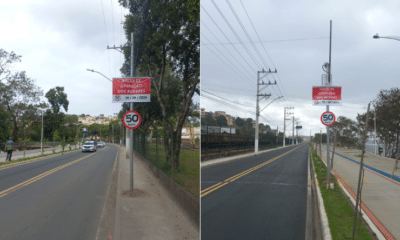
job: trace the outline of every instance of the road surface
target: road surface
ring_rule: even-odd
[[[201,176],[202,187],[201,210],[201,239],[305,239],[307,194],[307,166],[308,146],[304,144],[276,150],[259,155],[213,167],[202,169]]]
[[[100,221],[106,195],[118,148],[112,145],[106,145],[106,147],[98,149],[96,153],[84,153],[77,151],[15,166],[7,166],[0,169],[0,239],[95,239]]]

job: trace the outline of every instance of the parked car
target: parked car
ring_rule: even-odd
[[[94,141],[88,141],[84,143],[82,147],[82,152],[90,151],[93,152],[97,151],[97,143]]]
[[[105,142],[103,141],[101,141],[97,143],[97,147],[105,147]]]

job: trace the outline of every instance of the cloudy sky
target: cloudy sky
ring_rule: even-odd
[[[9,1],[1,0],[0,5],[0,17],[1,27],[0,48],[9,52],[13,51],[17,54],[22,56],[22,62],[16,65],[14,71],[26,71],[28,76],[36,80],[36,84],[43,90],[44,94],[51,88],[58,86],[64,86],[69,100],[68,114],[112,115],[121,109],[121,103],[111,103],[111,82],[99,74],[86,71],[86,69],[93,69],[102,73],[109,78],[120,76],[119,69],[122,64],[123,58],[122,54],[114,50],[107,50],[107,45],[118,45],[126,43],[121,22],[128,12],[120,7],[117,0],[88,0],[84,1],[76,0],[27,0]]]
[[[255,119],[257,71],[270,68],[278,70],[278,74],[270,74],[265,79],[278,82],[278,86],[268,86],[262,93],[272,94],[271,99],[259,101],[261,109],[278,96],[285,97],[275,101],[262,112],[259,122],[283,129],[284,107],[294,107],[294,116],[300,120],[304,135],[326,130],[319,117],[327,108],[312,106],[311,96],[312,86],[321,86],[322,64],[329,61],[329,43],[330,19],[333,23],[332,38],[332,78],[333,86],[342,86],[342,106],[330,107],[330,109],[337,117],[342,115],[355,120],[357,113],[365,113],[368,102],[374,100],[381,89],[388,89],[399,86],[399,68],[400,42],[388,39],[372,39],[377,32],[381,36],[400,36],[400,14],[400,1],[312,1],[274,1],[257,0],[247,1],[241,0],[217,1],[201,0],[201,85],[202,89],[201,106],[208,111],[225,111],[232,116]],[[258,49],[260,56],[255,52],[254,47]],[[221,98],[230,99],[231,103]],[[247,31],[248,38],[242,27]]]

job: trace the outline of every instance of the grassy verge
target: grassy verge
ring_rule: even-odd
[[[179,168],[175,170],[174,175],[174,180],[181,185],[186,189],[191,192],[194,196],[199,197],[200,187],[200,154],[199,150],[181,150],[179,158],[180,162]],[[156,144],[149,143],[149,147],[145,157],[151,162],[159,169],[172,178],[172,172],[170,167],[166,160],[165,150],[163,144],[158,144],[156,149]]]
[[[43,157],[59,154],[62,153],[60,154],[76,151],[81,149],[73,149],[71,150],[66,150],[63,152],[60,151],[60,152],[51,153],[47,154],[43,154],[31,157],[21,158],[14,160],[13,160],[10,162],[0,162],[0,166],[2,166],[16,163],[26,161]]]
[[[327,171],[326,167],[314,150],[311,150],[312,159],[317,177],[326,212],[332,237],[332,239],[351,239],[352,235],[354,220],[354,211],[353,207],[347,198],[348,198],[339,188],[335,175],[330,174],[331,182],[335,183],[335,189],[326,189],[327,181]],[[357,223],[356,230],[355,239],[375,239],[370,233],[368,229],[362,224],[360,226],[360,222],[357,218]],[[319,168],[323,169],[321,172]]]

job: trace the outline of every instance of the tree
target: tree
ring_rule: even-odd
[[[245,122],[242,118],[238,117],[235,119],[235,125],[239,127],[243,127],[245,124]]]
[[[221,115],[216,118],[216,122],[217,126],[227,126],[228,124],[227,125],[227,120],[225,116]]]
[[[64,123],[65,115],[64,113],[60,112],[62,106],[67,113],[68,109],[69,101],[68,101],[66,92],[65,94],[64,91],[64,87],[56,87],[51,89],[47,92],[45,96],[50,104],[52,108],[52,111],[48,111],[47,110],[46,115],[51,115],[46,119],[51,122],[47,123],[52,127],[49,128],[53,131],[52,132],[58,129],[62,137],[65,137],[65,129],[63,123]]]
[[[254,121],[250,118],[247,118],[245,122],[245,127],[249,129],[252,129],[252,121]]]
[[[204,126],[216,126],[217,124],[216,120],[213,118],[212,114],[207,114],[202,118],[201,123]]]
[[[43,94],[42,90],[37,86],[35,85],[35,81],[27,76],[25,71],[19,72],[15,72],[11,70],[14,64],[21,61],[21,56],[17,55],[13,52],[9,53],[1,48],[0,51],[0,102],[4,109],[10,117],[12,122],[12,133],[13,137],[17,142],[20,129],[20,122],[23,114],[25,117],[25,123],[28,123],[38,116],[30,114],[24,114],[27,112],[37,112],[37,108],[44,108],[48,105],[40,100],[40,98]],[[27,117],[35,117],[33,118],[26,118]]]
[[[154,89],[159,107],[158,120],[161,120],[164,126],[164,135],[169,136],[170,127],[168,121],[172,123],[175,129],[172,135],[173,141],[170,142],[167,137],[164,138],[164,142],[167,161],[179,168],[179,159],[181,140],[182,127],[189,113],[190,108],[192,104],[192,98],[195,93],[200,94],[198,86],[200,74],[199,68],[200,64],[200,31],[199,11],[193,11],[199,5],[198,1],[172,0],[173,1],[120,0],[119,2],[124,6],[128,8],[134,17],[128,16],[124,26],[128,39],[130,39],[130,32],[135,31],[135,45],[135,61],[138,71],[147,72],[152,78],[152,85]],[[129,53],[125,50],[125,55],[126,63],[123,68],[123,72],[126,74]],[[177,111],[168,111],[168,107],[177,107]],[[175,82],[175,79],[180,81]]]

